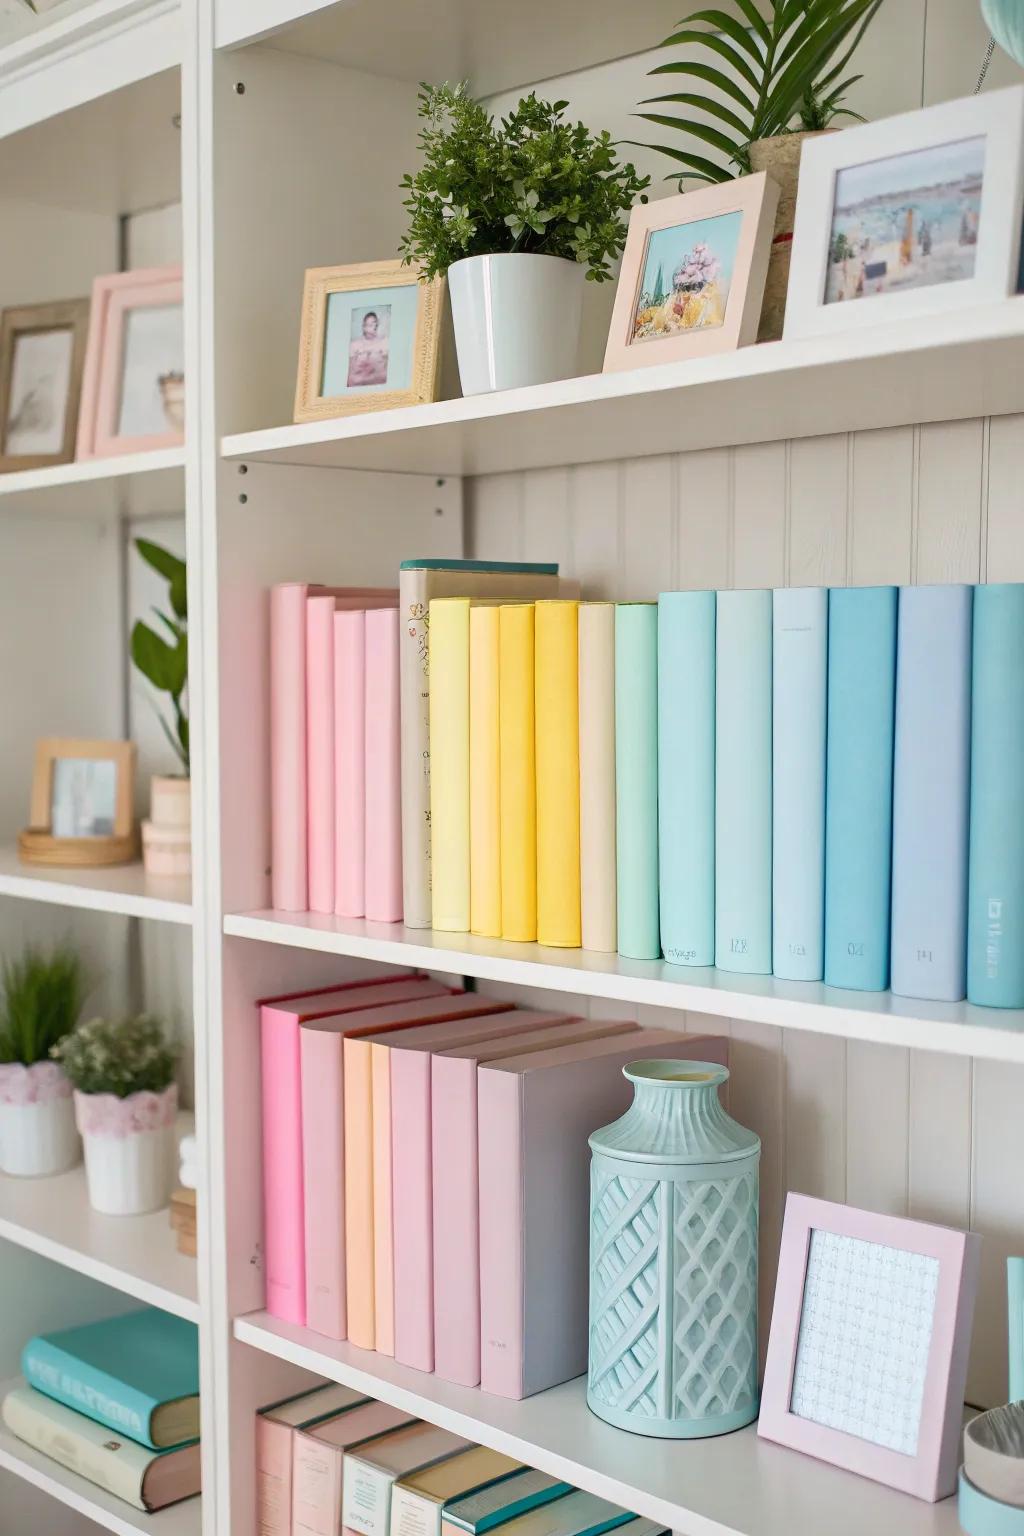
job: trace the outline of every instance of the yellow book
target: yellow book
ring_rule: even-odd
[[[502,938],[523,941],[536,940],[536,801],[534,707],[534,604],[502,605],[499,609],[499,740],[501,904]]]
[[[470,897],[471,931],[480,936],[501,937],[500,786],[499,767],[499,609],[494,606],[481,606],[470,609]]]
[[[434,929],[468,933],[470,924],[469,703],[469,654],[470,602],[468,598],[441,598],[430,601],[429,614],[430,805],[432,858],[431,877],[432,921]]]
[[[543,601],[535,605],[535,694],[537,869],[537,939],[540,944],[577,948],[581,943],[579,725],[578,704],[578,603],[574,601]]]

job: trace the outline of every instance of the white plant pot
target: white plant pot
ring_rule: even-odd
[[[81,1145],[76,1128],[71,1088],[62,1070],[56,1063],[42,1062],[26,1067],[17,1064],[0,1067],[0,1172],[20,1177],[44,1177],[62,1173],[75,1165],[81,1157]]]
[[[447,270],[462,391],[466,395],[544,383],[572,376],[576,370],[585,275],[582,264],[561,258],[517,252],[465,258]]]
[[[111,1215],[137,1215],[159,1210],[168,1204],[174,1185],[176,1153],[175,1123],[177,1106],[177,1087],[173,1085],[160,1094],[138,1093],[122,1100],[108,1094],[90,1095],[75,1092],[76,1119],[83,1138],[90,1205],[100,1213]]]

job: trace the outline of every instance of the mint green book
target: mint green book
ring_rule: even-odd
[[[536,1470],[525,1468],[494,1483],[445,1504],[442,1517],[442,1532],[468,1532],[472,1536],[482,1536],[496,1527],[547,1504],[573,1491],[572,1486]]]
[[[26,1382],[50,1398],[153,1450],[165,1449],[191,1442],[199,1436],[199,1386],[198,1331],[194,1324],[152,1307],[33,1338],[24,1347],[21,1364]]]
[[[501,1536],[600,1536],[632,1521],[635,1517],[627,1511],[596,1495],[582,1490],[574,1491],[522,1514],[501,1526]],[[448,1508],[443,1515],[443,1522],[448,1520]]]

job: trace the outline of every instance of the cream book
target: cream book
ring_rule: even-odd
[[[441,1536],[442,1511],[448,1501],[459,1498],[521,1470],[522,1464],[507,1456],[482,1446],[475,1447],[399,1480],[392,1490],[390,1536]]]
[[[349,1536],[389,1536],[392,1489],[398,1480],[418,1470],[471,1448],[471,1442],[429,1424],[418,1422],[369,1442],[344,1456],[342,1506],[342,1527]]]

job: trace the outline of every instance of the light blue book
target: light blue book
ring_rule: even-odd
[[[616,858],[618,951],[624,956],[641,959],[660,957],[658,880],[657,605],[652,603],[616,604],[615,627]]]
[[[534,1469],[524,1468],[480,1489],[445,1504],[442,1517],[442,1532],[449,1526],[479,1536],[532,1510],[552,1502],[573,1491],[571,1485]]]
[[[720,591],[717,596],[716,643],[715,965],[723,970],[769,975],[772,967],[772,594],[770,590]]]
[[[620,1507],[587,1491],[577,1489],[540,1508],[534,1508],[506,1523],[502,1528],[502,1536],[599,1536],[633,1521],[636,1517]],[[442,1518],[447,1519],[447,1508]]]
[[[799,981],[821,981],[824,967],[824,865],[828,591],[822,588],[777,589],[773,595],[773,907],[773,971],[776,976]]]
[[[829,599],[828,699],[826,791],[825,940],[825,980],[828,985],[859,990],[885,990],[889,981],[893,742],[897,613],[896,587],[832,588]]]
[[[712,966],[715,960],[715,647],[716,593],[708,591],[662,593],[658,602],[658,802],[659,825],[661,946],[666,959],[679,965]]]
[[[1024,584],[995,584],[976,587],[974,597],[967,997],[971,1002],[996,1007],[1024,1008]]]
[[[891,990],[908,997],[957,1001],[966,993],[967,868],[969,811],[972,587],[963,585],[904,587],[899,594],[893,808]]]
[[[197,1325],[155,1308],[145,1309],[33,1338],[23,1347],[21,1370],[28,1384],[56,1401],[151,1449],[165,1449],[194,1440],[199,1434],[199,1395],[198,1332]]]

